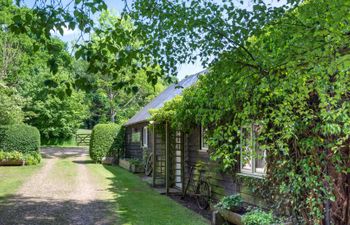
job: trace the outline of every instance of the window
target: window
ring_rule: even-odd
[[[258,139],[260,133],[263,126],[256,124],[251,125],[242,127],[241,132],[241,173],[256,175],[261,175],[265,174],[266,170],[266,151],[259,148]]]
[[[145,127],[143,129],[143,139],[142,144],[143,142],[143,147],[148,147],[148,129],[149,128]]]
[[[201,146],[200,150],[208,150],[208,146],[206,134],[207,130],[207,128],[204,128],[202,125],[201,127],[201,131],[200,140],[201,138],[200,142]]]
[[[140,130],[137,128],[132,128],[131,141],[133,143],[141,142],[140,141],[141,136],[140,138],[141,133],[140,135]]]

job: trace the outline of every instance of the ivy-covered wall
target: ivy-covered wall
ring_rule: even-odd
[[[274,197],[271,201],[277,210],[283,206],[291,209],[293,215],[300,223],[313,224],[326,224],[327,220],[333,224],[349,224],[350,220],[350,138],[350,70],[350,15],[348,11],[350,2],[341,0],[307,1],[295,10],[286,14],[282,19],[275,21],[264,27],[259,34],[250,37],[245,46],[229,52],[223,52],[219,60],[213,63],[208,74],[202,77],[196,85],[184,91],[183,95],[167,103],[162,109],[153,112],[154,121],[168,120],[176,129],[189,130],[193,125],[202,124],[209,126],[208,139],[212,150],[211,159],[219,161],[225,171],[235,168],[239,162],[241,126],[257,122],[263,127],[257,140],[261,149],[267,151],[267,175],[264,183],[260,185],[268,195]],[[252,53],[247,56],[246,51]]]

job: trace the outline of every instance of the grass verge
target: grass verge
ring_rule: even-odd
[[[41,164],[32,166],[28,166],[8,167],[0,167],[0,202],[2,201],[8,196],[15,194],[19,188],[28,178],[42,167],[42,162]]]
[[[207,225],[210,223],[204,218],[167,197],[163,196],[156,192],[145,183],[138,177],[121,168],[113,166],[103,166],[96,164],[90,164],[88,165],[94,176],[104,180],[105,185],[109,186],[109,190],[114,200],[115,212],[118,216],[121,225],[203,225]]]

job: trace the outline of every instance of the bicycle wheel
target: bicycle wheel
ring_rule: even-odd
[[[196,191],[196,198],[197,204],[200,209],[207,209],[209,206],[211,194],[211,192],[209,184],[205,181],[200,181],[197,186]]]
[[[148,177],[149,176],[152,174],[153,170],[153,154],[150,154],[146,162],[145,167],[145,173]]]

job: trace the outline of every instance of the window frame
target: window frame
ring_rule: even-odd
[[[207,146],[204,146],[204,139],[205,131],[204,133],[204,128],[201,124],[200,129],[200,147],[199,151],[206,152],[210,149],[209,148],[208,143]]]
[[[148,146],[148,127],[146,126],[144,126],[142,132],[142,147],[147,148]]]
[[[266,150],[263,150],[263,159],[265,162],[264,169],[263,167],[263,172],[257,172],[256,167],[256,161],[258,158],[253,155],[256,154],[258,146],[257,141],[256,135],[254,131],[254,126],[259,125],[260,124],[255,123],[251,123],[253,124],[242,126],[241,127],[240,148],[240,174],[248,176],[261,177],[262,177],[266,175],[266,166],[267,168],[266,161]],[[244,128],[249,128],[250,134],[250,140],[252,148],[251,151],[252,151],[252,155],[250,160],[251,166],[252,164],[251,169],[246,169],[245,170],[243,160],[244,162],[243,155],[243,139],[245,138],[243,134],[243,129],[246,129]]]

